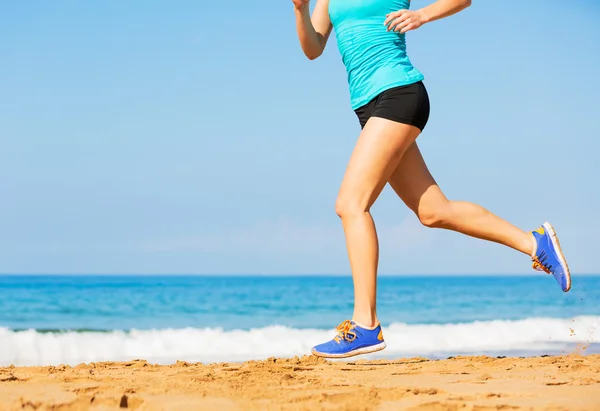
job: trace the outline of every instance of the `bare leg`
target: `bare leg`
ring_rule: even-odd
[[[369,211],[399,163],[405,151],[415,140],[420,132],[418,128],[372,116],[368,121],[359,137],[349,162],[336,202],[336,212],[341,217],[346,239],[347,249],[353,277],[355,301],[353,320],[367,327],[375,326],[378,322],[376,312],[376,282],[378,262],[378,241],[375,226]]]
[[[418,217],[422,224],[428,227],[442,228],[462,233],[474,237],[503,244],[531,256],[534,250],[535,241],[530,233],[527,233],[495,215],[478,205],[468,202],[448,200],[442,192],[427,168],[416,142],[414,142],[406,151],[389,181],[390,185],[404,202]]]

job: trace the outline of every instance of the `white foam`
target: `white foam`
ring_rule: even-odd
[[[208,362],[226,361],[230,362],[309,354],[312,346],[330,339],[333,335],[332,331],[287,328],[282,326],[273,326],[260,329],[226,331],[219,329],[178,329],[90,332],[40,333],[33,330],[16,332],[0,327],[0,366],[77,364],[82,362],[103,361],[124,361],[142,358],[154,363],[167,364],[178,360]],[[525,352],[541,354],[548,351],[556,351],[577,343],[600,343],[600,331],[595,332],[600,323],[600,316],[584,316],[571,319],[537,318],[515,321],[493,321],[458,324],[428,325],[412,325],[396,323],[384,328],[384,336],[388,346],[375,357],[393,358],[417,355],[429,357],[464,354]]]

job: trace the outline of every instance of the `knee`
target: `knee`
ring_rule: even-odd
[[[417,213],[419,220],[424,227],[435,228],[443,228],[448,227],[451,222],[451,212],[450,201],[442,202],[437,204],[420,207]]]
[[[339,217],[343,219],[355,217],[363,214],[369,211],[369,207],[365,204],[358,200],[353,198],[343,197],[338,197],[336,201],[335,208],[336,213]]]

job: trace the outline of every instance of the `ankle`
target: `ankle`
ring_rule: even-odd
[[[528,233],[528,238],[526,244],[526,246],[527,254],[531,256],[532,258],[535,257],[537,250],[537,241],[532,233]]]
[[[373,314],[357,314],[353,315],[352,320],[360,326],[367,329],[371,329],[376,327],[379,323],[379,321],[376,314],[372,313]]]

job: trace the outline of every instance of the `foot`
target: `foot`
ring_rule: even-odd
[[[532,254],[533,268],[537,270],[552,274],[561,287],[564,292],[568,292],[571,287],[571,281],[570,272],[565,258],[563,254],[555,231],[550,223],[545,222],[542,226],[531,232],[536,242],[536,248]]]
[[[312,354],[316,356],[330,358],[342,358],[379,351],[384,349],[387,345],[384,341],[380,323],[373,329],[364,328],[353,321],[346,320],[339,325],[336,330],[338,334],[330,341],[313,347]]]

